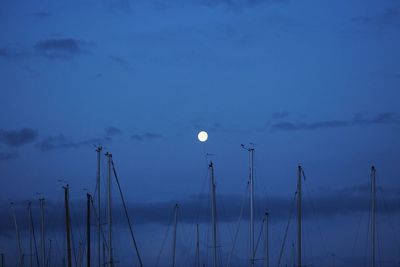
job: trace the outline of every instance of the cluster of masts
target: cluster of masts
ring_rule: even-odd
[[[92,265],[90,225],[91,219],[91,208],[93,208],[96,216],[97,228],[97,257],[98,267],[104,266],[109,267],[114,267],[112,232],[111,178],[113,173],[119,188],[135,251],[140,266],[142,267],[143,263],[137,245],[133,232],[126,206],[112,158],[112,154],[108,152],[104,154],[107,159],[108,168],[107,173],[107,214],[108,238],[104,237],[101,220],[101,187],[101,166],[102,146],[96,146],[97,158],[97,179],[96,183],[97,201],[97,207],[95,207],[93,196],[87,192],[86,260],[86,266],[91,267]],[[28,205],[29,219],[30,245],[30,266],[44,267],[48,267],[52,266],[50,262],[50,255],[46,256],[45,234],[44,223],[44,210],[45,202],[44,198],[40,198],[41,222],[41,229],[40,252],[38,252],[31,207],[31,201]],[[255,151],[254,144],[245,147],[242,143],[241,147],[249,152],[249,178],[248,183],[250,190],[250,243],[249,266],[254,267],[256,259],[255,237],[254,230],[254,155]],[[217,221],[216,186],[213,161],[211,161],[208,166],[210,177],[212,240],[212,267],[219,267],[217,251]],[[297,202],[297,246],[296,267],[300,267],[304,266],[302,260],[302,180],[305,176],[302,166],[299,165],[297,171],[297,188],[296,192]],[[376,236],[376,202],[375,197],[376,193],[376,184],[375,180],[376,170],[374,166],[371,167],[371,210],[372,218],[371,229],[372,233],[371,244],[371,267],[375,267],[375,258],[376,250],[375,246]],[[69,187],[67,183],[64,187],[66,247],[66,266],[72,267],[71,236],[71,225],[69,203]],[[18,260],[18,267],[25,267],[19,230],[13,202],[11,204],[17,239],[19,259]],[[265,241],[264,266],[269,267],[268,216],[267,210],[263,220]],[[176,204],[174,210],[174,223],[173,240],[172,267],[175,267],[176,235],[177,231],[178,209],[178,204]],[[196,267],[200,267],[199,228],[197,223],[196,232]],[[201,132],[198,137],[200,141],[205,142],[208,136],[206,132]],[[4,254],[1,254],[1,267],[4,267]],[[49,245],[49,254],[51,251],[51,239]],[[280,266],[281,255],[277,266]],[[100,242],[106,239],[107,242]],[[34,247],[35,253],[32,252]]]

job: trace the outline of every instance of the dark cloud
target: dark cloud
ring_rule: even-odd
[[[147,132],[143,134],[135,134],[131,135],[131,139],[132,139],[136,141],[141,141],[152,140],[159,139],[163,138],[163,135],[156,133]]]
[[[122,131],[118,128],[116,127],[110,126],[105,128],[105,133],[107,137],[110,137],[118,135],[122,135]]]
[[[87,48],[92,45],[91,43],[71,38],[55,38],[53,39],[46,39],[38,41],[35,46],[35,49],[42,55],[49,58],[71,58],[86,51]]]
[[[0,152],[0,162],[5,161],[6,161],[17,158],[18,157],[18,153],[16,152],[6,153]]]
[[[352,216],[357,213],[369,212],[370,207],[369,184],[365,184],[334,191],[319,192],[313,195],[306,191],[303,196],[303,212],[305,220],[313,220],[319,217],[327,219],[334,217]],[[210,220],[210,203],[208,195],[193,195],[177,201],[143,202],[128,203],[127,208],[130,216],[134,224],[168,224],[174,207],[175,203],[179,204],[181,212],[180,221],[188,223],[208,223]],[[293,193],[292,197],[263,197],[255,199],[255,213],[260,219],[267,208],[272,223],[278,223],[287,221],[290,211],[295,204]],[[249,202],[244,202],[244,195],[236,195],[217,195],[217,207],[219,214],[218,222],[236,222],[240,214],[241,206],[245,203],[244,219],[249,221]],[[382,188],[377,188],[377,194],[378,202],[377,206],[378,216],[385,214],[398,214],[400,211],[400,207],[397,200],[400,193],[400,188],[387,190]],[[122,205],[113,207],[114,221],[116,225],[123,225],[127,223]],[[58,214],[63,208],[63,202],[56,202],[48,201],[47,206],[47,214]],[[75,214],[85,214],[84,206],[81,202],[75,201],[71,201],[71,206]],[[15,207],[22,221],[26,216],[26,202],[20,201]],[[6,223],[3,219],[0,226],[2,232],[11,231],[13,226],[12,221]],[[63,216],[59,218],[53,218],[60,221],[52,223],[57,227],[63,227]],[[6,207],[2,207],[0,214],[3,218],[8,216],[9,211]],[[81,219],[77,223],[83,225],[86,223],[83,215]],[[385,201],[380,201],[384,198]]]
[[[23,58],[29,55],[30,54],[26,52],[19,49],[8,46],[9,47],[1,47],[0,50],[0,58],[2,58],[8,60],[15,60]]]
[[[193,129],[197,131],[204,130],[208,131],[209,132],[216,132],[221,130],[222,128],[222,124],[218,122],[208,123],[205,119],[201,118],[197,118],[190,121]]]
[[[366,117],[359,113],[355,114],[354,118],[350,120],[330,120],[311,122],[297,122],[283,121],[270,123],[269,126],[271,130],[283,130],[287,131],[308,130],[315,130],[333,128],[341,128],[359,125],[387,125],[396,125],[400,124],[400,117],[396,113],[392,112],[387,112],[383,113],[379,113],[373,117]]]
[[[37,131],[29,128],[22,128],[24,129],[16,130],[6,130],[0,129],[0,143],[3,143],[8,145],[9,146],[17,147],[20,146],[27,144],[33,141],[37,138],[38,134]]]
[[[108,141],[110,141],[106,138],[97,138],[74,142],[69,140],[62,134],[55,136],[50,136],[44,139],[40,142],[36,144],[36,147],[43,152],[58,149],[77,148],[87,146],[104,143]]]

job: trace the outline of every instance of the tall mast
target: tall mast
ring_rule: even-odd
[[[372,235],[371,241],[372,243],[371,247],[372,261],[372,267],[375,267],[375,251],[376,227],[376,182],[375,178],[376,174],[376,170],[374,166],[372,166],[371,169],[371,189],[372,199],[371,197],[372,204],[371,202],[372,221],[371,225],[372,229],[371,233]]]
[[[265,218],[264,222],[265,226],[264,225],[265,237],[265,256],[264,265],[265,267],[269,267],[269,217],[268,219],[269,215],[267,211],[265,213]]]
[[[86,235],[87,243],[87,267],[90,267],[91,265],[91,261],[90,263],[91,257],[91,239],[90,230],[91,232],[90,225],[90,214],[91,196],[88,192],[87,195],[87,230],[86,228],[87,236]]]
[[[21,243],[20,234],[17,222],[17,218],[16,217],[14,203],[11,203],[12,212],[15,226],[17,241],[18,245],[19,261],[19,266],[23,266],[23,258],[22,247]]]
[[[70,220],[69,201],[69,188],[68,184],[64,187],[64,192],[65,212],[66,225],[67,253],[67,266],[70,267],[72,266],[71,249],[71,245]]]
[[[301,224],[302,220],[302,206],[301,208],[302,202],[302,187],[301,183],[302,173],[302,168],[299,164],[298,169],[298,176],[297,191],[298,201],[297,206],[298,216],[298,227],[297,231],[298,237],[297,242],[297,267],[301,267],[302,266],[302,262],[301,257],[302,256],[301,251],[302,253],[301,246],[302,242],[301,239],[301,232],[302,228]]]
[[[196,267],[200,267],[200,250],[199,233],[199,224],[196,224]]]
[[[45,238],[44,213],[45,200],[44,198],[40,198],[39,200],[40,204],[41,222],[41,260],[42,267],[45,267]]]
[[[172,256],[172,267],[175,267],[175,262],[176,244],[176,237],[177,231],[178,213],[178,204],[175,204],[174,213],[174,222],[173,239]]]
[[[105,154],[108,159],[108,227],[109,247],[108,245],[109,251],[108,249],[109,255],[109,266],[112,267],[113,267],[113,258],[112,239],[112,222],[111,203],[111,168],[112,154],[108,152]]]
[[[254,265],[254,259],[255,255],[254,246],[254,164],[253,166],[254,160],[254,147],[253,149],[252,147],[248,149],[250,153],[250,166],[249,170],[250,180],[250,250],[251,254],[250,261],[250,266],[253,267]]]
[[[101,267],[101,215],[101,198],[100,187],[101,181],[100,177],[101,173],[100,172],[101,156],[102,146],[98,146],[96,149],[97,155],[97,202],[97,207],[98,219],[97,223],[98,237],[98,267]]]
[[[216,187],[214,174],[214,170],[212,160],[209,165],[209,167],[211,174],[211,183],[212,205],[212,225],[213,251],[213,267],[217,267],[217,234],[216,215]]]
[[[254,144],[250,143],[250,147],[245,147],[242,143],[241,146],[242,148],[247,150],[249,153],[249,175],[250,197],[250,260],[249,258],[250,267],[254,267],[255,259],[255,250],[254,223],[254,153],[255,149],[254,148]]]

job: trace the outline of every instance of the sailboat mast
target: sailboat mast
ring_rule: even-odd
[[[213,267],[217,267],[217,234],[216,215],[216,187],[215,183],[214,170],[212,160],[209,165],[209,167],[211,174],[211,182],[212,206],[212,225],[213,251]]]
[[[102,146],[98,146],[96,149],[97,155],[97,202],[97,207],[98,219],[97,223],[98,247],[97,246],[98,252],[98,267],[101,267],[101,215],[101,196],[100,187],[101,181],[100,176],[100,172],[101,156]]]
[[[44,198],[40,198],[39,200],[40,204],[41,222],[41,261],[42,267],[45,267],[45,234],[44,217],[44,212],[45,200]]]
[[[298,216],[298,227],[297,231],[298,237],[297,242],[297,267],[301,267],[302,266],[302,262],[301,255],[302,257],[301,251],[302,253],[301,246],[302,243],[301,238],[302,238],[301,233],[302,228],[301,224],[302,220],[302,187],[301,183],[302,173],[302,168],[299,164],[298,169],[298,176],[297,193],[298,201],[297,206]]]
[[[265,224],[264,228],[265,234],[265,256],[264,265],[265,267],[269,267],[269,217],[268,219],[269,215],[267,211],[265,213],[265,219],[264,224]]]
[[[66,226],[67,252],[67,266],[70,267],[72,266],[71,249],[71,245],[70,220],[69,201],[69,188],[68,184],[64,187],[64,192],[65,212]]]
[[[15,226],[17,241],[18,245],[19,261],[19,266],[23,266],[23,257],[21,241],[20,236],[19,230],[17,222],[17,218],[16,217],[14,203],[11,203],[12,212]]]
[[[372,237],[371,239],[372,245],[371,244],[372,263],[372,267],[375,267],[375,256],[376,248],[375,250],[376,234],[376,179],[375,181],[376,175],[376,170],[374,166],[372,166],[371,169],[371,189],[372,199],[371,197],[372,204],[371,202],[372,221],[371,225],[372,229],[371,233]]]
[[[86,231],[87,237],[86,235],[87,243],[87,267],[90,267],[91,265],[91,239],[90,230],[91,232],[90,224],[91,218],[90,214],[91,198],[92,198],[90,194],[88,192],[87,195],[87,227]]]
[[[108,249],[109,247],[109,266],[112,267],[113,267],[113,258],[112,239],[112,219],[111,200],[111,166],[112,154],[108,152],[104,155],[106,155],[108,159],[108,230],[109,244]]]
[[[177,231],[178,213],[178,204],[175,204],[174,213],[174,222],[173,239],[172,256],[172,267],[175,267],[175,263],[176,247],[176,239]]]
[[[250,158],[249,178],[250,186],[250,254],[251,252],[250,261],[250,266],[253,267],[254,265],[254,259],[255,255],[254,246],[254,164],[253,166],[254,160],[254,148],[249,148]]]

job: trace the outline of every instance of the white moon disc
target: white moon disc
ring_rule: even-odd
[[[200,131],[198,134],[198,139],[200,142],[204,142],[207,141],[208,137],[208,133],[205,131]]]

